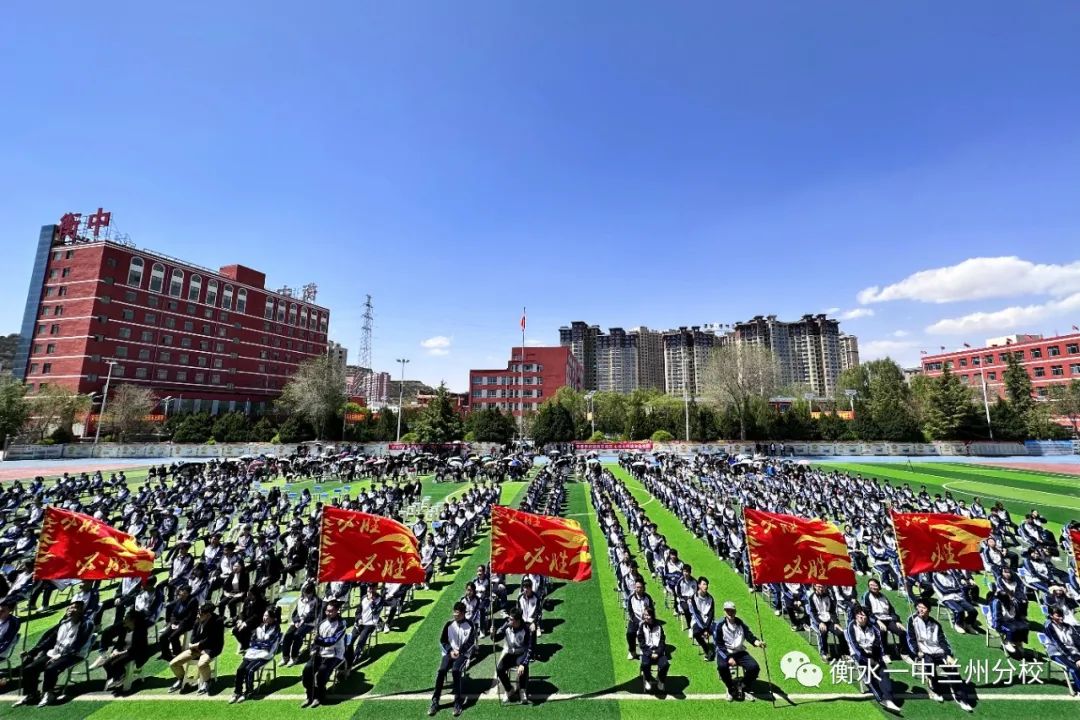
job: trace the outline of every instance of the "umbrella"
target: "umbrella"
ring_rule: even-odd
[[[510,460],[510,466],[513,467],[520,467],[522,463],[518,460],[517,459],[514,459]]]

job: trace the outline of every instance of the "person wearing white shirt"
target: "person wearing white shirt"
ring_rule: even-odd
[[[282,637],[278,615],[275,609],[267,609],[263,615],[262,622],[253,632],[247,649],[235,675],[234,695],[229,703],[242,703],[253,693],[255,676],[275,655]]]
[[[959,665],[952,653],[952,649],[940,624],[930,614],[929,602],[920,598],[915,604],[916,613],[909,618],[907,625],[907,638],[911,656],[932,666],[932,671],[929,676],[928,693],[930,698],[938,702],[944,702],[942,677],[944,673],[942,666],[948,665],[955,667]],[[973,711],[965,684],[956,672],[948,681],[954,699],[963,710],[969,712]]]

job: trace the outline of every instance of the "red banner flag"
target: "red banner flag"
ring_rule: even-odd
[[[981,543],[992,533],[989,520],[967,518],[959,515],[939,513],[903,513],[891,512],[903,574],[909,576],[927,572],[936,572],[954,569],[978,571],[984,568],[980,550]]]
[[[520,324],[521,330],[524,332],[526,329],[526,312],[524,307],[523,309],[523,313],[521,317]]]
[[[579,523],[571,519],[527,513],[502,506],[493,506],[492,511],[492,572],[519,574],[534,572],[545,576],[575,581],[587,580],[593,574],[588,539]]]
[[[1080,530],[1074,529],[1069,529],[1069,535],[1074,563],[1074,567],[1078,573],[1080,570]]]
[[[147,577],[152,573],[155,556],[153,552],[139,546],[134,538],[88,515],[50,506],[45,511],[35,562],[34,577],[39,580],[71,579],[98,580],[128,577]]]
[[[833,524],[821,519],[807,519],[794,516],[744,508],[747,542],[753,585],[781,582],[816,583],[845,586],[855,585],[856,579],[842,532]]]
[[[345,581],[354,582],[394,582],[408,584],[424,583],[425,575],[418,551],[418,543],[412,532],[402,524],[386,517],[342,509],[334,506],[324,506],[320,537],[319,582]]]

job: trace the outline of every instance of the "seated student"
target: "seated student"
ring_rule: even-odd
[[[477,630],[478,638],[483,638],[485,634],[482,623],[483,603],[477,592],[475,583],[471,581],[466,584],[465,593],[461,598],[461,602],[466,606],[466,618]]]
[[[390,627],[394,620],[403,610],[409,586],[401,583],[392,582],[385,584],[383,591],[383,602],[387,610],[387,614],[382,626],[382,632],[390,632]]]
[[[34,560],[28,560],[23,563],[18,571],[13,571],[9,576],[9,583],[6,594],[3,600],[9,601],[14,604],[28,599],[35,587],[34,572]],[[31,606],[27,612],[33,612],[34,608]]]
[[[652,608],[647,608],[643,613],[637,636],[640,659],[640,669],[645,692],[651,692],[653,683],[652,667],[656,666],[656,689],[661,693],[665,691],[664,685],[670,664],[666,646],[666,638],[662,624],[656,621]]]
[[[55,701],[55,687],[60,673],[80,662],[88,651],[94,628],[92,619],[85,616],[83,603],[76,601],[69,605],[62,620],[54,627],[43,635],[30,651],[23,653],[21,670],[23,697],[15,703],[15,707],[37,703],[41,708]],[[38,678],[44,674],[40,696],[38,689]]]
[[[260,589],[253,587],[248,590],[240,609],[239,614],[233,625],[232,633],[238,642],[240,651],[246,651],[251,635],[260,624],[264,613],[267,607],[267,602]]]
[[[954,699],[963,710],[969,712],[973,710],[965,683],[958,677],[943,683],[941,678],[943,674],[942,665],[958,666],[957,660],[953,656],[951,647],[940,624],[930,614],[930,604],[925,600],[920,599],[916,604],[916,613],[909,618],[907,625],[908,644],[911,657],[933,665],[929,678],[928,693],[930,698],[938,702],[943,702],[943,685],[948,684],[951,689]]]
[[[454,717],[460,716],[464,703],[463,675],[476,637],[475,630],[465,617],[465,606],[460,601],[453,605],[453,618],[444,625],[440,638],[440,645],[442,652],[441,662],[436,677],[434,691],[428,711],[430,717],[438,712],[442,691],[448,672],[452,674],[452,689],[454,696]]]
[[[356,619],[353,636],[347,641],[346,658],[351,666],[361,658],[371,636],[378,631],[380,613],[384,604],[377,584],[372,583],[367,585],[366,592],[360,603],[360,611]]]
[[[346,624],[340,615],[340,604],[336,601],[329,601],[326,606],[323,620],[318,624],[312,646],[310,657],[303,670],[302,679],[306,694],[306,699],[301,708],[318,707],[325,699],[327,683],[332,675],[345,660],[345,646]]]
[[[779,589],[780,602],[782,610],[787,616],[793,627],[797,630],[809,627],[809,618],[805,606],[805,587],[799,583],[781,583]]]
[[[655,606],[651,596],[645,592],[643,579],[639,576],[634,579],[634,589],[627,602],[628,622],[626,633],[626,638],[628,649],[628,660],[637,659],[637,638],[640,626],[646,610],[653,611]]]
[[[1009,593],[1013,598],[1018,616],[1026,618],[1028,613],[1028,607],[1027,588],[1011,567],[1005,565],[992,583],[991,587],[994,592],[1000,590]]]
[[[133,664],[137,668],[141,668],[152,655],[148,637],[149,622],[145,613],[138,609],[134,609],[124,615],[121,627],[122,633],[115,639],[109,652],[102,663],[108,680],[104,690],[112,690],[117,693],[123,690],[124,679],[128,665]]]
[[[979,612],[977,608],[968,601],[964,594],[964,590],[958,572],[951,571],[933,573],[933,584],[942,605],[948,609],[952,616],[953,629],[960,634],[964,634],[968,632],[977,633],[975,625]]]
[[[9,598],[5,598],[0,601],[0,659],[11,658],[17,643],[21,621],[14,613],[17,603]]]
[[[182,636],[191,630],[197,619],[199,606],[191,596],[188,586],[180,586],[176,591],[176,598],[166,607],[166,621],[164,629],[159,633],[159,648],[162,659],[170,661],[181,652],[180,641]]]
[[[698,581],[693,577],[691,564],[685,563],[680,578],[674,587],[676,608],[678,614],[682,619],[687,629],[691,630],[693,618],[690,606],[690,601],[697,591]]]
[[[715,624],[713,635],[718,674],[727,689],[728,699],[736,701],[747,700],[752,701],[756,699],[750,689],[760,673],[760,666],[756,661],[745,649],[747,643],[758,648],[766,647],[765,643],[757,638],[743,620],[737,616],[735,602],[727,601],[723,604],[724,618]],[[737,666],[743,669],[743,683],[736,683],[731,671]]]
[[[263,614],[261,623],[251,634],[250,641],[235,675],[234,694],[229,703],[243,703],[249,695],[253,695],[255,677],[259,670],[269,662],[275,655],[282,637],[279,625],[280,619],[276,608],[267,608]]]
[[[819,651],[824,659],[837,659],[846,654],[846,650],[843,630],[839,624],[835,598],[825,585],[818,583],[814,583],[812,592],[807,596],[806,605],[807,611],[817,635]],[[830,635],[835,639],[834,649],[830,649],[829,640]]]
[[[517,606],[521,612],[523,620],[529,628],[535,646],[535,638],[542,634],[541,625],[543,608],[540,597],[534,593],[532,580],[527,577],[521,582],[521,593],[518,598]]]
[[[1052,607],[1050,611],[1050,618],[1044,626],[1044,633],[1047,639],[1047,653],[1051,660],[1059,665],[1069,674],[1074,694],[1080,693],[1080,628],[1065,623],[1064,612],[1058,607]]]
[[[304,584],[296,604],[291,614],[289,626],[284,635],[282,646],[283,662],[286,667],[292,666],[298,662],[304,639],[314,630],[321,614],[322,602],[315,592],[316,588],[314,581],[308,580]]]
[[[715,605],[712,595],[708,592],[709,580],[703,576],[698,578],[696,592],[690,597],[689,606],[692,617],[690,632],[691,636],[701,647],[705,654],[706,661],[711,663],[715,656],[715,651],[709,642],[715,619]]]
[[[990,605],[991,614],[990,621],[994,630],[1001,634],[1003,648],[1006,653],[1023,655],[1023,645],[1027,642],[1029,632],[1027,619],[1019,614],[1015,600],[1006,590],[998,590],[992,597]]]
[[[524,705],[529,703],[527,691],[530,659],[532,645],[531,636],[518,608],[511,608],[509,617],[494,635],[503,635],[504,647],[497,664],[496,672],[505,694],[503,701],[504,705],[517,700]],[[509,673],[517,668],[517,686],[515,690],[511,683]]]
[[[995,576],[999,576],[1004,568],[1016,569],[1018,562],[1018,558],[1016,554],[1010,551],[1001,548],[996,538],[991,535],[984,543],[980,553],[983,559],[985,568]]]
[[[1054,607],[1060,607],[1064,615],[1065,622],[1072,625],[1079,624],[1074,614],[1080,603],[1069,595],[1067,588],[1059,585],[1052,585],[1043,600],[1043,604],[1048,610]]]
[[[1048,561],[1039,548],[1032,548],[1029,553],[1024,563],[1024,568],[1027,574],[1025,581],[1027,585],[1041,594],[1047,593],[1051,585],[1065,584],[1068,579],[1064,572],[1057,568]]]
[[[852,658],[860,668],[866,668],[866,674],[859,674],[868,679],[868,683],[875,698],[886,709],[895,712],[900,711],[894,700],[891,680],[885,669],[887,665],[881,633],[875,623],[870,621],[867,610],[861,607],[855,607],[852,613],[852,619],[847,626],[845,634]]]
[[[214,659],[220,655],[224,644],[224,619],[215,613],[215,606],[211,603],[206,603],[199,608],[199,613],[195,622],[191,629],[188,647],[173,658],[170,663],[170,668],[176,680],[169,690],[170,693],[181,692],[184,688],[188,662],[196,662],[199,677],[197,693],[204,695],[209,695],[211,676],[211,665]]]
[[[862,606],[867,612],[869,617],[877,626],[881,633],[892,633],[897,636],[897,640],[902,658],[907,656],[907,637],[905,627],[901,625],[899,616],[896,612],[891,601],[882,591],[881,583],[875,578],[871,578],[868,582],[868,589],[862,600]],[[887,638],[883,635],[883,641]]]

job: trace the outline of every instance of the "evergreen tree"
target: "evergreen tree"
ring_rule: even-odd
[[[946,367],[941,375],[935,378],[930,397],[924,429],[929,440],[957,439],[962,436],[971,429],[974,413],[971,391]]]
[[[550,443],[571,441],[576,439],[574,421],[571,411],[552,398],[542,404],[534,420],[531,432],[533,440],[536,446],[541,448]]]
[[[420,442],[438,444],[461,440],[464,434],[464,425],[460,416],[455,408],[445,383],[440,383],[431,402],[421,412],[412,430]]]
[[[918,438],[919,432],[911,399],[911,391],[904,379],[900,366],[889,358],[868,362],[864,367],[869,377],[867,405],[877,431],[877,439],[893,441],[909,441]]]
[[[1029,376],[1014,353],[1006,353],[1006,360],[1007,366],[1003,374],[1003,379],[1007,398],[1014,411],[1025,418],[1034,405],[1032,383]]]

